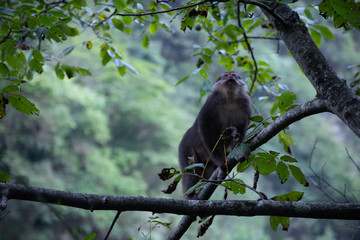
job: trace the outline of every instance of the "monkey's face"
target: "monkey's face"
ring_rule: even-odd
[[[230,94],[242,94],[246,92],[247,88],[245,83],[238,74],[237,74],[233,72],[225,72],[220,76],[214,84],[212,89],[213,91],[217,91],[223,94],[229,95]]]

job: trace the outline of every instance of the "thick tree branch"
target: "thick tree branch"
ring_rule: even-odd
[[[190,200],[177,200],[171,199],[130,196],[103,195],[91,194],[75,193],[50,189],[13,184],[0,183],[0,194],[9,200],[23,200],[48,203],[90,210],[143,211],[147,211],[157,213],[170,213],[182,215],[190,215],[194,216],[201,215],[223,215],[246,216],[270,216],[274,215],[279,216],[310,218],[335,219],[356,220],[360,220],[360,204],[348,203],[323,203],[301,202],[282,202],[270,200],[250,201],[239,201],[241,200],[225,201],[218,200],[212,201]]]
[[[262,129],[256,137],[248,144],[251,150],[254,150],[264,144],[277,134],[283,129],[295,122],[309,116],[320,113],[328,111],[326,101],[319,99],[315,99],[308,102],[298,106],[285,113],[276,119],[270,124],[266,128]]]
[[[332,68],[320,51],[312,39],[305,25],[300,20],[299,15],[286,5],[279,4],[274,10],[274,12],[282,17],[287,24],[285,25],[276,20],[271,13],[264,11],[267,16],[279,32],[282,39],[288,48],[290,52],[316,90],[318,98],[326,100],[329,110],[339,117],[359,138],[360,136],[360,100],[351,90],[347,85],[345,81],[338,77],[336,73]]]

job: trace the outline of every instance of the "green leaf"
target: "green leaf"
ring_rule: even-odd
[[[253,164],[254,169],[256,169],[256,165],[260,174],[265,175],[267,175],[275,171],[276,169],[276,161],[274,156],[268,153],[265,153],[261,152],[256,154],[255,160]]]
[[[156,22],[152,22],[151,24],[150,22],[149,29],[150,34],[154,35],[154,33],[155,35],[158,29],[158,26]]]
[[[310,34],[312,38],[317,46],[320,46],[321,42],[321,37],[320,33],[315,30],[312,28],[310,28]]]
[[[321,34],[325,37],[331,40],[334,40],[335,38],[333,34],[326,26],[320,25],[315,25],[316,28],[319,29]]]
[[[122,21],[120,19],[116,18],[112,18],[112,22],[116,28],[120,30],[121,31],[125,30],[124,29],[124,25]]]
[[[93,233],[89,235],[83,240],[92,240],[96,238],[97,234],[98,233]]]
[[[288,217],[272,216],[270,216],[270,224],[273,231],[277,231],[278,225],[281,224],[283,228],[284,231],[287,231],[289,227],[290,223],[290,218]]]
[[[1,168],[0,171],[0,182],[4,182],[3,183],[7,182],[11,180],[11,178],[10,174],[9,174],[3,170]]]
[[[286,155],[284,155],[280,157],[281,160],[287,162],[299,162],[294,158],[293,157]]]
[[[224,29],[224,31],[226,34],[227,35],[233,40],[236,41],[237,39],[238,27],[232,24],[228,24]]]
[[[204,168],[204,164],[202,163],[194,163],[196,164],[192,164],[188,166],[183,169],[183,172],[188,172],[186,171],[194,170],[196,168],[202,168],[202,169]]]
[[[118,11],[124,10],[122,9],[125,8],[126,6],[127,5],[125,0],[115,0],[113,1],[115,6]]]
[[[261,116],[253,116],[249,119],[254,122],[262,122],[263,121],[263,117]]]
[[[43,72],[42,64],[37,61],[38,60],[32,59],[31,59],[29,63],[29,66],[33,69],[38,72]]]
[[[9,66],[15,70],[19,70],[23,65],[24,64],[20,61],[19,60],[16,56],[10,55],[6,55],[5,58],[6,62],[10,65]]]
[[[148,49],[150,42],[150,36],[146,34],[145,34],[142,41],[142,47],[146,50]]]
[[[65,56],[69,54],[74,50],[75,46],[73,45],[68,47],[67,47],[59,54],[59,58],[63,58]]]
[[[236,182],[230,181],[228,181],[222,184],[221,185],[230,189],[235,195],[240,193],[241,194],[245,194],[246,190],[246,188],[245,186],[240,184]],[[241,179],[235,179],[236,181],[244,183]]]
[[[132,17],[128,16],[122,16],[123,23],[126,25],[128,25],[132,23]]]
[[[30,115],[39,115],[40,111],[36,108],[35,104],[34,104],[28,100],[28,99],[23,96],[18,94],[14,94],[14,95],[9,96],[8,100],[9,100],[10,105],[20,112]]]
[[[284,162],[281,161],[277,163],[277,165],[276,170],[280,179],[282,184],[286,182],[289,178],[290,177],[290,173],[288,167]]]
[[[14,85],[10,85],[6,87],[5,87],[0,91],[3,93],[10,93],[19,92],[20,89],[19,86]]]
[[[67,65],[62,65],[61,68],[65,73],[66,75],[69,79],[75,76],[76,75],[75,68]]]
[[[186,76],[179,80],[175,85],[176,86],[180,84],[189,78],[191,76],[188,76],[190,75]]]
[[[288,110],[290,106],[294,104],[297,98],[296,94],[293,93],[288,91],[284,91],[280,96],[278,102],[278,107],[280,111],[281,115],[282,114]]]
[[[251,152],[251,150],[248,146],[247,144],[241,143],[240,145],[235,148],[229,153],[228,157],[229,159],[233,158],[237,160],[239,160],[242,156],[246,155],[246,154]]]
[[[44,60],[44,58],[41,53],[40,50],[36,50],[38,49],[34,50],[33,49],[32,55],[33,53],[33,58],[39,62],[43,62]]]
[[[237,167],[237,172],[242,172],[246,171],[251,165],[252,163],[249,159],[248,161],[244,161],[238,164]]]
[[[304,194],[304,192],[292,191],[289,192],[285,194],[273,197],[270,199],[277,201],[297,201],[301,200]]]
[[[4,77],[7,77],[10,73],[9,69],[8,68],[4,63],[0,63],[0,75]]]
[[[59,79],[64,79],[65,75],[63,71],[60,67],[60,63],[58,63],[55,67],[55,72],[56,74]]]
[[[306,179],[304,175],[300,169],[299,167],[289,164],[288,166],[292,175],[298,182],[306,187],[310,186],[309,185],[309,184]]]

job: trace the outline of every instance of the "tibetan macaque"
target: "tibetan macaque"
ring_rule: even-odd
[[[249,123],[249,119],[252,111],[251,106],[251,100],[248,94],[246,93],[247,89],[246,85],[239,75],[233,72],[224,72],[212,86],[212,90],[205,103],[201,109],[192,127],[187,130],[179,146],[179,162],[182,170],[191,164],[196,163],[203,163],[206,169],[198,168],[195,170],[198,175],[202,175],[205,179],[209,178],[216,168],[225,166],[226,158],[228,151],[232,149],[237,143],[242,141]],[[200,180],[195,175],[185,174],[182,179],[183,189],[183,193],[186,193],[188,189],[196,184]],[[197,193],[191,193],[184,196],[185,199],[197,199]],[[223,133],[228,137],[221,137]]]

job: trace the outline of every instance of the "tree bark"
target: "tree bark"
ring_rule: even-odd
[[[301,21],[297,13],[295,12],[287,5],[280,4],[274,9],[274,13],[281,16],[284,20],[286,24],[281,23],[270,14],[264,10],[263,11],[279,32],[281,38],[294,58],[317,92],[317,98],[325,100],[327,104],[328,109],[337,116],[360,138],[360,100],[351,90],[347,85],[345,80],[341,79],[332,68],[312,39],[306,27]]]
[[[1,210],[5,209],[9,200],[23,200],[37,202],[41,202],[79,208],[92,211],[99,210],[134,211],[146,211],[156,213],[170,213],[191,216],[193,221],[198,214],[203,216],[214,215],[253,216],[279,216],[309,218],[360,220],[360,204],[350,203],[325,203],[303,202],[285,202],[269,200],[252,201],[232,200],[225,201],[219,200],[210,201],[196,200],[181,200],[135,196],[127,196],[105,195],[77,193],[15,184],[0,183]]]

